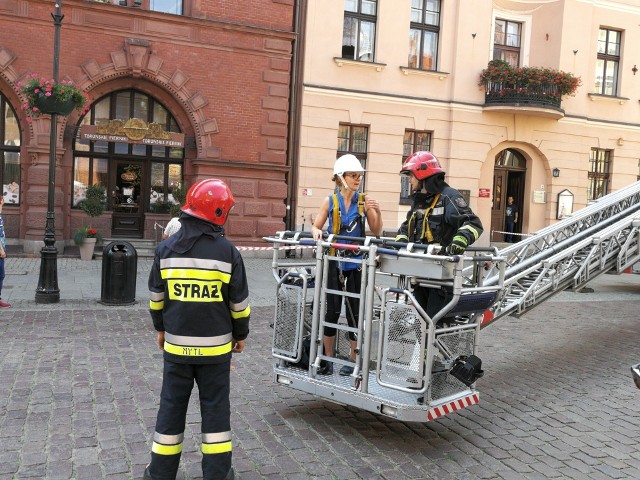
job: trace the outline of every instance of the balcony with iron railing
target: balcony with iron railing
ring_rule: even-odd
[[[573,95],[581,82],[579,78],[567,73],[546,68],[528,67],[513,67],[502,61],[494,60],[489,63],[487,69],[483,70],[480,77],[480,85],[484,85],[485,93],[484,111],[538,116],[559,119],[564,116],[564,111],[561,107],[562,95]]]
[[[558,119],[564,117],[564,111],[561,107],[561,96],[558,91],[557,85],[545,83],[538,85],[520,85],[508,82],[488,82],[485,88],[485,111],[492,111],[540,116]]]

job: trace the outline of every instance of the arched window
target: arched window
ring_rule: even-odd
[[[80,137],[74,142],[74,163],[73,172],[74,188],[71,201],[74,208],[84,197],[84,190],[89,185],[101,184],[106,188],[108,209],[117,209],[117,205],[126,200],[137,205],[140,211],[163,213],[169,212],[169,205],[176,202],[171,194],[174,188],[181,186],[183,178],[184,148],[130,141],[122,136],[123,141],[90,140]],[[91,109],[81,121],[79,125],[96,125],[116,131],[132,119],[142,120],[145,128],[153,124],[160,127],[163,132],[181,133],[177,122],[164,105],[145,93],[131,89],[113,92],[95,102]],[[123,187],[121,178],[130,178],[124,186],[127,198],[123,198]],[[122,177],[122,172],[129,176]],[[126,127],[133,130],[137,127]]]
[[[0,138],[3,142],[0,146],[0,179],[3,190],[2,193],[6,205],[20,205],[20,187],[21,183],[20,174],[20,151],[21,137],[17,117],[6,98],[0,94],[0,111],[3,115],[0,119]]]
[[[498,153],[495,158],[495,167],[510,167],[526,169],[526,160],[524,156],[518,151],[514,149],[505,149]]]

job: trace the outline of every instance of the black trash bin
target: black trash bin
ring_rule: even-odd
[[[137,266],[137,253],[134,247],[129,242],[123,241],[112,241],[103,248],[102,266],[101,303],[107,305],[130,305],[135,304]]]

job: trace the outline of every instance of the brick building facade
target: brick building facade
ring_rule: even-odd
[[[84,117],[76,111],[67,117],[58,116],[55,195],[54,199],[57,248],[70,244],[74,231],[90,221],[77,205],[86,187],[99,182],[106,188],[107,212],[92,221],[105,237],[157,238],[154,225],[168,221],[167,204],[172,201],[172,189],[204,178],[219,177],[230,185],[237,201],[227,226],[227,233],[237,243],[247,245],[259,243],[261,237],[284,227],[287,214],[289,176],[292,168],[289,150],[290,91],[296,38],[294,30],[295,0],[242,0],[211,2],[203,0],[177,0],[170,2],[64,0],[61,11],[64,15],[60,33],[59,80],[73,80],[89,97],[92,108]],[[0,95],[3,110],[4,158],[0,171],[6,200],[10,185],[19,185],[3,212],[8,236],[23,244],[25,251],[37,252],[42,244],[48,201],[50,115],[28,119],[21,106],[25,102],[17,86],[32,72],[51,79],[53,67],[54,28],[51,15],[55,10],[54,2],[46,0],[19,0],[0,3]],[[91,141],[81,138],[82,126],[106,124],[115,120],[124,122],[139,117],[148,124],[159,121],[163,129],[183,136],[183,149],[114,142]],[[118,231],[117,226],[130,226],[129,231]]]

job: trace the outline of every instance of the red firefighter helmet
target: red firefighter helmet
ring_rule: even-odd
[[[217,225],[224,225],[230,211],[235,204],[235,200],[230,189],[223,180],[216,179],[207,179],[194,184],[189,190],[187,194],[185,203],[181,210],[190,215]]]
[[[408,175],[408,174],[413,173],[418,180],[423,180],[438,173],[445,173],[435,155],[427,151],[418,151],[409,156],[403,165],[400,174]]]

